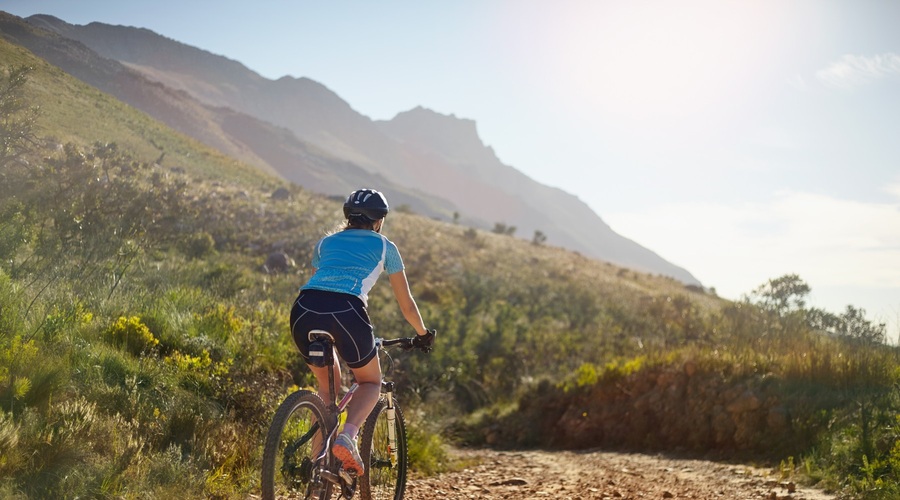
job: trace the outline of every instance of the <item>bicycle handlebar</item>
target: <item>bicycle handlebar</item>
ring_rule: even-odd
[[[405,350],[410,350],[415,348],[415,345],[413,343],[413,337],[406,338],[387,339],[379,338],[375,338],[376,347],[385,347],[398,346]]]

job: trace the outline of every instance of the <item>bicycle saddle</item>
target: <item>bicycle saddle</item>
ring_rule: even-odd
[[[308,332],[308,338],[310,341],[323,340],[327,340],[332,343],[334,343],[334,339],[333,335],[329,332],[324,330],[318,329],[313,329]]]

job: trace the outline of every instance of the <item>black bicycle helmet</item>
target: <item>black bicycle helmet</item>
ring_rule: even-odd
[[[345,219],[354,216],[364,216],[372,221],[376,221],[384,218],[389,213],[389,206],[385,197],[381,192],[372,189],[364,188],[352,192],[345,202],[343,207]]]

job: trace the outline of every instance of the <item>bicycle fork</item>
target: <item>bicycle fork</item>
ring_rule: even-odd
[[[394,382],[382,382],[382,390],[384,394],[387,407],[386,409],[388,425],[388,445],[391,458],[391,467],[395,466],[398,460],[397,439],[395,425],[395,409],[393,397]]]

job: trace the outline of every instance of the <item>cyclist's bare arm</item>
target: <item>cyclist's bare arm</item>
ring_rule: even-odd
[[[416,331],[418,335],[425,335],[427,332],[422,318],[416,303],[411,293],[405,272],[403,270],[389,275],[389,279],[396,299],[403,315],[406,320]]]

